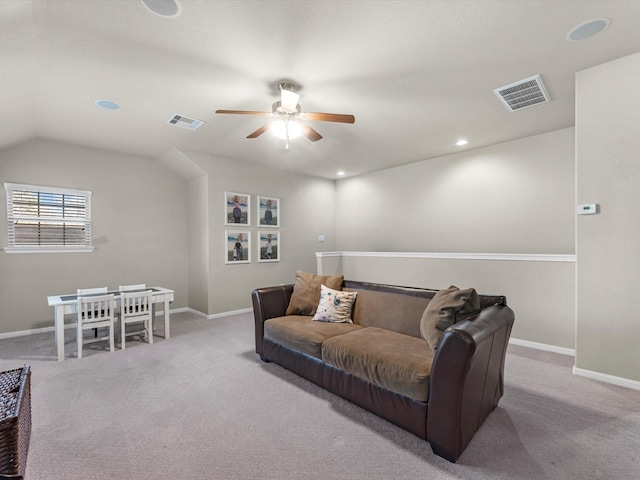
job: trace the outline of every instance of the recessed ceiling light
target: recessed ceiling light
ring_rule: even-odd
[[[141,2],[148,10],[157,15],[164,17],[176,17],[180,15],[182,10],[180,3],[176,0],[141,0]]]
[[[98,107],[109,110],[120,110],[121,106],[118,104],[108,100],[100,99],[95,101],[95,103]]]
[[[597,19],[589,20],[573,28],[567,35],[567,41],[580,41],[594,36],[605,30],[610,25],[611,21],[609,18],[599,18]]]
[[[461,139],[456,142],[457,147],[458,146],[463,146],[469,143],[468,140],[464,139]]]
[[[345,172],[343,171],[339,171],[335,174],[338,176],[344,176],[345,174]]]

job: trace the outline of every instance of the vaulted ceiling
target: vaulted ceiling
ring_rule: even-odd
[[[45,138],[159,159],[173,148],[192,150],[336,179],[338,169],[350,176],[542,133],[574,125],[574,75],[578,71],[640,51],[640,1],[475,1],[368,1],[364,0],[232,1],[178,0],[182,13],[171,18],[154,14],[138,0],[1,0],[0,5],[0,103],[2,110],[0,149],[33,138]],[[215,115],[215,109],[269,110],[279,96],[273,85],[285,78],[298,84],[302,111],[354,114],[355,124],[308,122],[325,138],[313,143],[302,137],[292,141],[287,151],[283,141],[267,133],[255,139],[244,138],[269,119],[257,116]],[[508,111],[494,95],[493,89],[539,74],[552,101],[515,112]],[[570,43],[565,37],[572,28],[588,20],[605,17],[611,20],[609,28],[589,39]],[[166,124],[175,113],[207,122],[194,132]],[[122,110],[108,111],[94,105],[99,98],[119,103]],[[464,147],[454,145],[460,137],[470,140]]]

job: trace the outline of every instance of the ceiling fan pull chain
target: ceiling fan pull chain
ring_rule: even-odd
[[[285,125],[285,137],[286,135],[285,144],[285,149],[289,150],[289,132],[288,125],[290,117],[288,116],[287,116],[284,121]]]

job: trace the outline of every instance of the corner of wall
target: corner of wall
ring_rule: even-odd
[[[206,175],[206,173],[197,165],[182,151],[174,147],[161,156],[159,160],[180,177],[187,182],[199,177]]]

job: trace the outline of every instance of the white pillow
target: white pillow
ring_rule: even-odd
[[[317,321],[344,323],[353,323],[351,316],[352,309],[357,293],[334,290],[321,284],[320,300],[315,314],[312,320]]]

